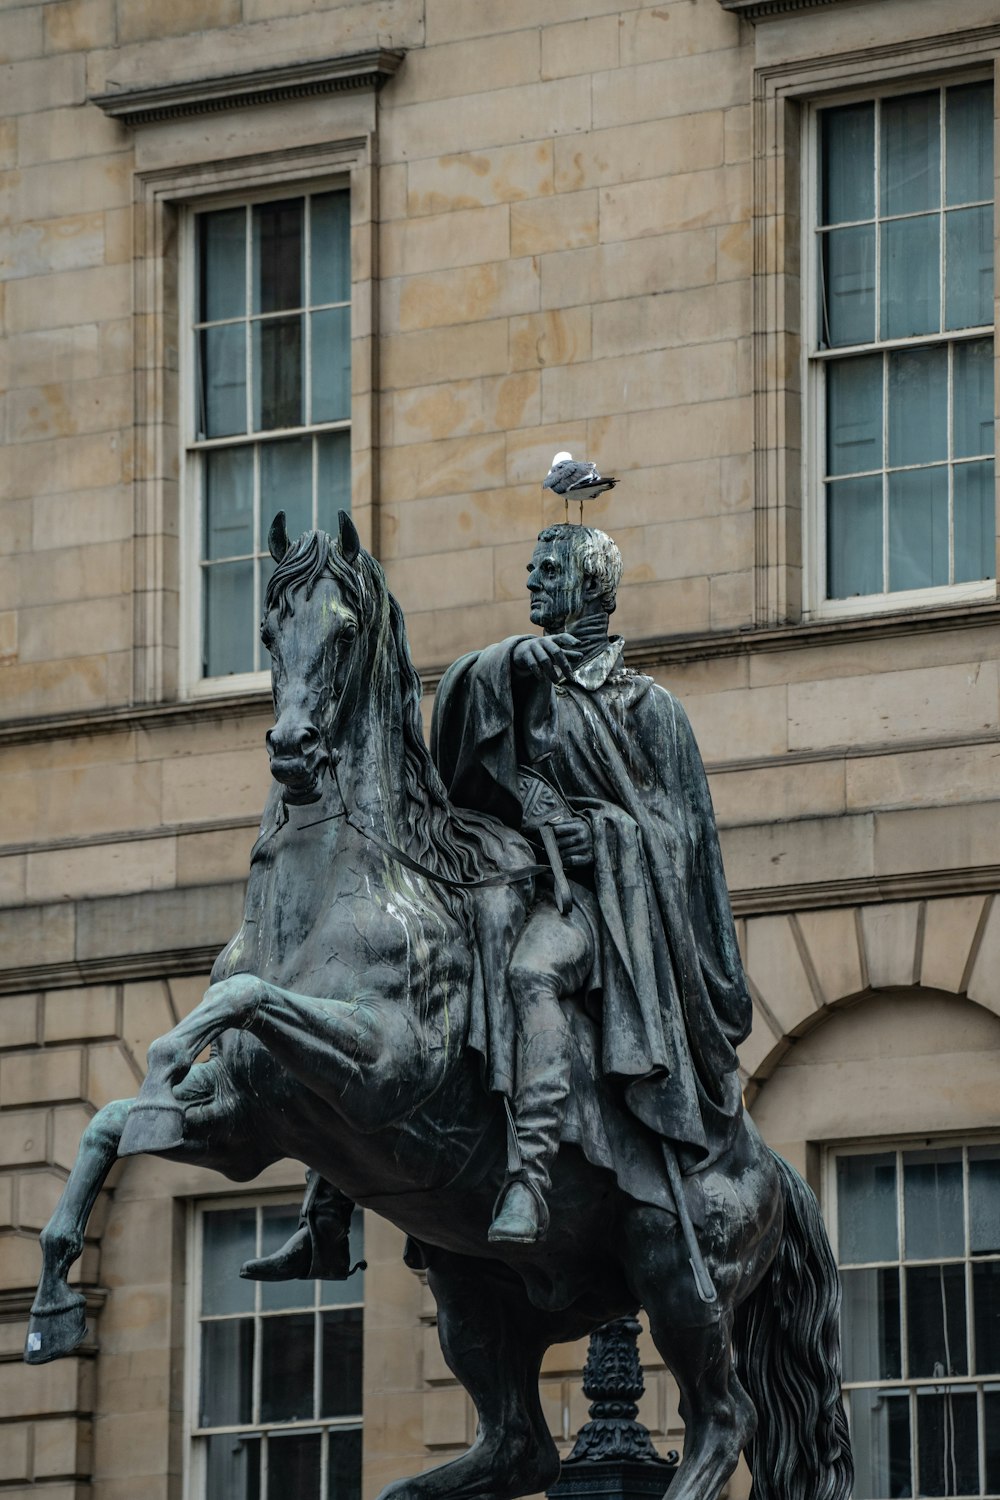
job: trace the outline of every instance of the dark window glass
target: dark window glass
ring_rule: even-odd
[[[314,1315],[310,1313],[265,1318],[261,1320],[261,1421],[265,1423],[314,1419]]]
[[[325,1417],[349,1416],[361,1413],[362,1397],[362,1310],[358,1308],[347,1308],[322,1313],[322,1390],[320,1414]]]

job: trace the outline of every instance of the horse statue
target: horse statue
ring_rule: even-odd
[[[249,1181],[277,1159],[294,1158],[404,1231],[419,1250],[437,1306],[441,1349],[478,1409],[478,1436],[468,1452],[447,1464],[388,1486],[384,1500],[506,1500],[544,1490],[559,1474],[559,1456],[542,1414],[537,1382],[546,1348],[644,1308],[655,1344],[679,1386],[686,1437],[670,1500],[717,1500],[743,1451],[752,1467],[755,1500],[849,1500],[853,1475],[839,1380],[839,1280],[816,1201],[794,1170],[766,1147],[745,1115],[731,1150],[700,1173],[700,1244],[717,1296],[700,1297],[667,1184],[655,1203],[640,1201],[576,1145],[563,1145],[552,1172],[550,1233],[538,1244],[488,1244],[487,1231],[506,1165],[503,1103],[485,1090],[480,1060],[467,1043],[476,986],[503,980],[476,970],[475,951],[511,943],[531,899],[532,847],[494,820],[451,806],[422,736],[420,682],[410,659],[402,612],[344,514],[337,539],[315,530],[289,544],[281,517],[271,533],[278,564],[268,586],[262,638],[271,655],[276,722],[266,737],[274,780],[251,861],[243,924],[217,961],[202,1003],[148,1050],[148,1074],[136,1098],[109,1103],[88,1124],[62,1197],[42,1234],[43,1268],[24,1356],[37,1364],[68,1354],[85,1338],[84,1297],[66,1282],[94,1202],[116,1156],[145,1152]],[[472,927],[491,935],[477,948]]]

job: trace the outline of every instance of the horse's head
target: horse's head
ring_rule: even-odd
[[[319,800],[323,773],[337,756],[336,737],[350,711],[350,685],[357,680],[360,663],[359,636],[367,622],[361,618],[369,593],[363,567],[359,566],[362,548],[353,522],[341,511],[336,542],[323,531],[307,532],[294,543],[288,539],[283,511],[273,521],[268,544],[277,566],[268,584],[260,637],[271,656],[275,724],[265,737],[273,776],[283,785],[285,802],[301,804]]]

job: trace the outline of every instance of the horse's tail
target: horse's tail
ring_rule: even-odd
[[[735,1371],[758,1411],[758,1428],[746,1455],[753,1475],[752,1500],[849,1500],[855,1475],[840,1386],[841,1371],[839,1325],[841,1294],[839,1276],[816,1199],[799,1175],[773,1152],[784,1199],[784,1227],[777,1254],[763,1280],[738,1311],[734,1335]]]

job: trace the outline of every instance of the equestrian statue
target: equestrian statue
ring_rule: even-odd
[[[610,536],[568,521],[542,530],[527,571],[532,623],[541,628],[460,658],[440,682],[428,750],[401,610],[345,513],[336,538],[314,530],[291,542],[280,513],[269,533],[274,560],[260,635],[271,656],[275,722],[265,738],[274,780],[252,852],[243,923],[216,962],[203,1002],[149,1050],[147,1076],[136,1098],[107,1104],[88,1125],[63,1195],[42,1237],[43,1267],[24,1358],[36,1364],[70,1353],[85,1336],[84,1296],[67,1283],[92,1206],[116,1156],[143,1153],[200,1164],[245,1182],[282,1157],[305,1164],[308,1183],[298,1232],[275,1254],[242,1267],[256,1279],[348,1275],[347,1228],[354,1203],[384,1215],[407,1235],[406,1261],[427,1271],[445,1359],[478,1408],[478,1437],[461,1458],[389,1486],[381,1500],[513,1500],[551,1485],[560,1462],[541,1410],[537,1380],[545,1350],[643,1308],[656,1346],[678,1384],[686,1437],[670,1500],[716,1500],[745,1451],[757,1500],[850,1500],[853,1472],[840,1388],[839,1278],[814,1195],[791,1167],[764,1145],[743,1107],[736,1056],[751,1019],[707,781],[686,715],[671,693],[625,665],[623,640],[608,634],[623,562]]]

